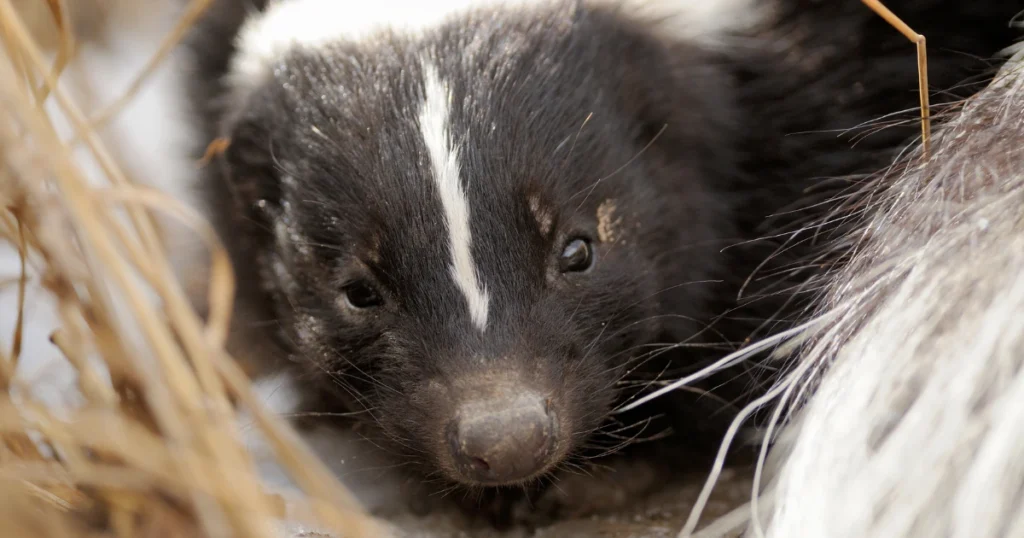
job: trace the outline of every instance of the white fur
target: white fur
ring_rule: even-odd
[[[423,138],[428,150],[434,180],[438,189],[445,215],[446,226],[450,234],[448,247],[452,257],[451,274],[466,300],[473,324],[482,332],[487,326],[490,298],[485,286],[480,283],[477,270],[473,261],[471,249],[470,212],[468,199],[463,189],[457,145],[450,130],[450,117],[451,95],[448,87],[440,78],[435,67],[428,61],[423,62],[425,92],[418,119]]]
[[[294,49],[314,49],[340,42],[357,42],[384,30],[415,35],[436,27],[453,16],[474,9],[501,7],[516,9],[528,9],[556,5],[564,0],[442,0],[429,2],[424,0],[377,0],[365,2],[342,2],[334,0],[276,0],[261,14],[254,15],[242,28],[237,39],[237,56],[233,59],[229,74],[236,104],[244,103],[248,94],[264,82],[276,63]],[[659,28],[670,38],[698,41],[707,45],[720,45],[728,32],[750,28],[769,16],[773,2],[769,0],[584,0],[584,3],[621,7],[624,12],[660,20]]]
[[[749,535],[788,538],[938,537],[987,538],[1024,536],[1024,514],[1021,510],[1024,475],[1024,223],[1024,133],[1020,119],[1024,113],[1024,54],[1021,50],[994,85],[980,94],[958,115],[935,132],[932,161],[924,166],[913,166],[895,178],[891,190],[875,197],[872,213],[858,235],[866,238],[846,269],[833,276],[823,312],[836,318],[811,332],[800,363],[820,384],[772,452],[779,467]],[[787,378],[790,396],[809,390],[807,376]]]

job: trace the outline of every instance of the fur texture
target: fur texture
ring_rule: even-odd
[[[1024,307],[1024,219],[1024,155],[1020,144],[1024,126],[1024,54],[1018,52],[989,87],[965,102],[962,109],[946,115],[933,140],[932,155],[924,162],[919,148],[855,196],[856,224],[847,237],[855,244],[849,264],[829,277],[814,325],[796,337],[802,348],[794,370],[777,388],[783,399],[778,411],[797,409],[772,451],[765,490],[755,508],[747,536],[806,537],[1024,537],[1024,523],[1019,510],[1024,483],[1024,465],[1019,448],[1024,440],[1022,365],[1024,358],[1024,329],[1019,313]]]

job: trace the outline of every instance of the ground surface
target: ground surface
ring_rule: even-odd
[[[531,534],[526,531],[511,531],[506,533],[484,530],[466,530],[465,525],[459,518],[449,514],[437,514],[425,517],[401,517],[396,520],[400,527],[407,532],[407,538],[650,538],[668,538],[677,536],[689,514],[690,508],[698,496],[705,476],[695,475],[693,479],[681,484],[670,485],[661,492],[624,510],[589,518],[560,522]],[[727,470],[708,503],[702,522],[709,522],[746,502],[750,497],[751,482],[748,474],[742,472]]]

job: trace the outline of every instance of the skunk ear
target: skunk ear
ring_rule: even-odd
[[[270,203],[278,205],[280,197],[278,179],[271,154],[269,132],[258,117],[251,115],[253,101],[262,97],[261,92],[254,92],[245,99],[233,98],[229,75],[231,58],[238,52],[233,37],[247,18],[265,7],[267,0],[248,0],[244,2],[215,2],[193,25],[185,39],[187,44],[183,49],[189,62],[190,79],[187,88],[193,107],[194,121],[211,140],[223,139],[227,144],[209,158],[204,170],[201,188],[207,191],[208,198],[217,201],[218,207],[211,209],[214,218],[225,222],[227,231],[249,226],[267,220],[260,207]],[[204,146],[199,151],[210,149]]]
[[[714,138],[721,128],[732,122],[727,112],[735,108],[735,85],[728,71],[720,67],[724,62],[715,52],[685,41],[672,41],[658,37],[641,23],[625,23],[616,33],[623,42],[618,48],[621,63],[618,94],[621,110],[627,111],[635,120],[633,133],[637,144],[644,147],[657,138],[664,142],[702,146],[709,137]]]
[[[281,199],[281,188],[280,177],[272,155],[268,130],[255,119],[245,119],[230,128],[222,131],[224,142],[221,148],[213,148],[212,155],[205,167],[199,188],[203,190],[207,199],[215,201],[216,205],[210,208],[211,216],[223,233],[244,239],[246,243],[254,241],[260,245],[271,239],[274,218],[279,210]]]
[[[225,182],[231,190],[232,197],[241,207],[268,204],[276,207],[280,205],[281,195],[279,172],[275,164],[273,156],[272,140],[267,129],[255,120],[245,119],[230,129],[228,137],[230,141],[221,161],[221,170]]]
[[[653,139],[687,127],[692,129],[699,125],[702,117],[714,114],[733,104],[722,102],[732,98],[727,70],[722,68],[724,62],[715,48],[706,46],[682,32],[677,36],[666,27],[666,15],[656,16],[671,2],[643,7],[634,2],[618,5],[611,2],[596,2],[592,5],[577,8],[575,23],[580,35],[599,36],[601,45],[586,58],[601,69],[600,75],[611,88],[616,109],[633,119],[631,133],[641,147],[650,143]]]

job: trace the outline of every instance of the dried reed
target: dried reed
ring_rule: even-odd
[[[0,517],[6,537],[278,536],[282,518],[306,517],[344,537],[380,537],[389,533],[386,526],[365,513],[284,422],[267,412],[254,395],[242,370],[224,349],[234,290],[232,269],[214,233],[199,215],[128,178],[96,133],[97,124],[116,114],[118,105],[99,111],[86,110],[56,85],[64,66],[73,59],[76,39],[84,39],[112,9],[136,9],[147,2],[0,0],[0,160],[1,236],[19,251],[22,262],[21,277],[4,285],[18,286],[21,312],[31,273],[59,305],[61,329],[50,338],[77,371],[82,404],[57,405],[39,400],[15,373],[23,349],[21,316],[10,346],[0,349]],[[157,213],[189,226],[209,247],[213,263],[208,295],[210,314],[205,322],[192,308],[161,244]],[[252,417],[301,492],[287,501],[267,488],[243,443],[238,421],[242,411]],[[107,184],[90,183],[71,150],[79,140],[102,167]],[[74,140],[62,140],[42,103],[53,98],[74,126]],[[195,0],[152,64],[156,63],[209,2]]]

